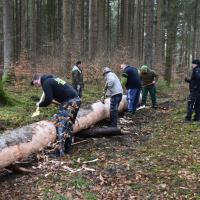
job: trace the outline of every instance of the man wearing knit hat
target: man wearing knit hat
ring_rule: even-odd
[[[121,99],[122,99],[123,89],[122,87],[119,79],[115,73],[111,71],[111,69],[107,67],[104,67],[103,71],[103,75],[106,81],[104,92],[105,90],[106,94],[106,95],[111,97],[110,100],[110,126],[115,127],[117,127],[118,115],[118,109]]]
[[[185,118],[186,121],[191,121],[192,119],[193,110],[195,113],[193,120],[196,121],[200,121],[200,61],[197,59],[196,59],[192,61],[192,74],[190,79],[186,78],[185,77],[185,81],[189,83],[189,87],[190,93],[188,97],[187,110],[187,114]]]
[[[157,108],[157,103],[156,92],[156,88],[155,83],[156,83],[158,79],[158,75],[155,72],[155,71],[149,69],[147,65],[142,65],[140,71],[140,75],[142,82],[142,101],[141,105],[145,105],[146,104],[148,92],[150,93],[151,98],[152,102],[152,106],[153,108]]]

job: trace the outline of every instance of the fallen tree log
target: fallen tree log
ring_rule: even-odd
[[[40,150],[47,146],[50,143],[54,142],[56,138],[56,129],[52,122],[45,120],[47,121],[41,121],[36,123],[12,130],[4,132],[0,137],[0,168],[3,168],[15,162],[27,158],[31,154]],[[74,134],[81,130],[86,129],[90,127],[100,121],[104,119],[109,117],[110,99],[106,99],[104,105],[100,102],[94,103],[90,107],[82,109],[79,111],[76,122],[74,126]],[[125,96],[123,96],[122,100],[119,107],[119,111],[121,112],[126,109],[127,105]]]
[[[83,138],[89,138],[94,137],[92,138],[106,137],[110,137],[114,136],[121,135],[123,134],[120,128],[114,127],[104,127],[100,128],[93,128],[84,130],[79,132],[78,137]]]

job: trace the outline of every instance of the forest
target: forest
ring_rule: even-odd
[[[17,200],[26,199],[50,200],[60,200],[135,199],[175,199],[180,200],[200,198],[200,138],[199,134],[200,108],[200,81],[198,77],[198,70],[200,66],[200,0],[1,0],[0,5],[0,189],[0,199]],[[45,74],[62,85],[68,85],[77,91],[79,96],[75,97],[78,116],[73,109],[66,111],[75,117],[68,135],[62,137],[71,139],[72,152],[61,157],[53,155],[54,150],[61,140],[57,124],[64,119],[60,116],[62,103],[55,94],[60,90],[54,91],[50,107],[38,106],[48,98],[41,76]],[[117,127],[109,127],[113,119],[113,98],[105,95],[108,89],[108,75],[110,71],[121,84],[123,96],[117,108]],[[129,76],[124,72],[127,67],[136,70],[141,82],[138,99],[136,103],[137,108],[129,113],[130,96],[129,91],[134,88],[127,88]],[[73,69],[77,68],[82,77],[81,93],[74,85]],[[145,69],[153,74],[152,82],[145,85],[142,74]],[[125,73],[127,82],[123,83]],[[51,120],[55,117],[57,113],[56,122]],[[34,74],[40,78],[34,80]],[[74,101],[69,107],[74,108]],[[66,121],[62,126],[69,126]],[[148,93],[148,99],[143,100]]]

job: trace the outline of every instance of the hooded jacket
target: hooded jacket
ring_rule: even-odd
[[[41,77],[41,83],[44,93],[45,97],[43,101],[39,104],[39,107],[45,107],[49,105],[52,101],[53,100],[55,100],[60,103],[66,102],[74,98],[78,97],[78,95],[74,88],[63,80],[59,78],[57,78],[51,75],[45,75]]]

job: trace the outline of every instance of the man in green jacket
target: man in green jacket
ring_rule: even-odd
[[[77,61],[75,65],[72,70],[72,84],[75,90],[77,91],[80,98],[82,97],[82,93],[84,86],[83,78],[83,74],[81,66],[81,61]]]
[[[155,85],[158,79],[158,74],[155,73],[155,71],[149,69],[147,65],[142,65],[140,71],[140,75],[142,82],[142,101],[141,105],[146,105],[147,97],[149,91],[151,98],[152,102],[152,106],[153,108],[157,108],[157,104],[156,91],[156,87]]]

